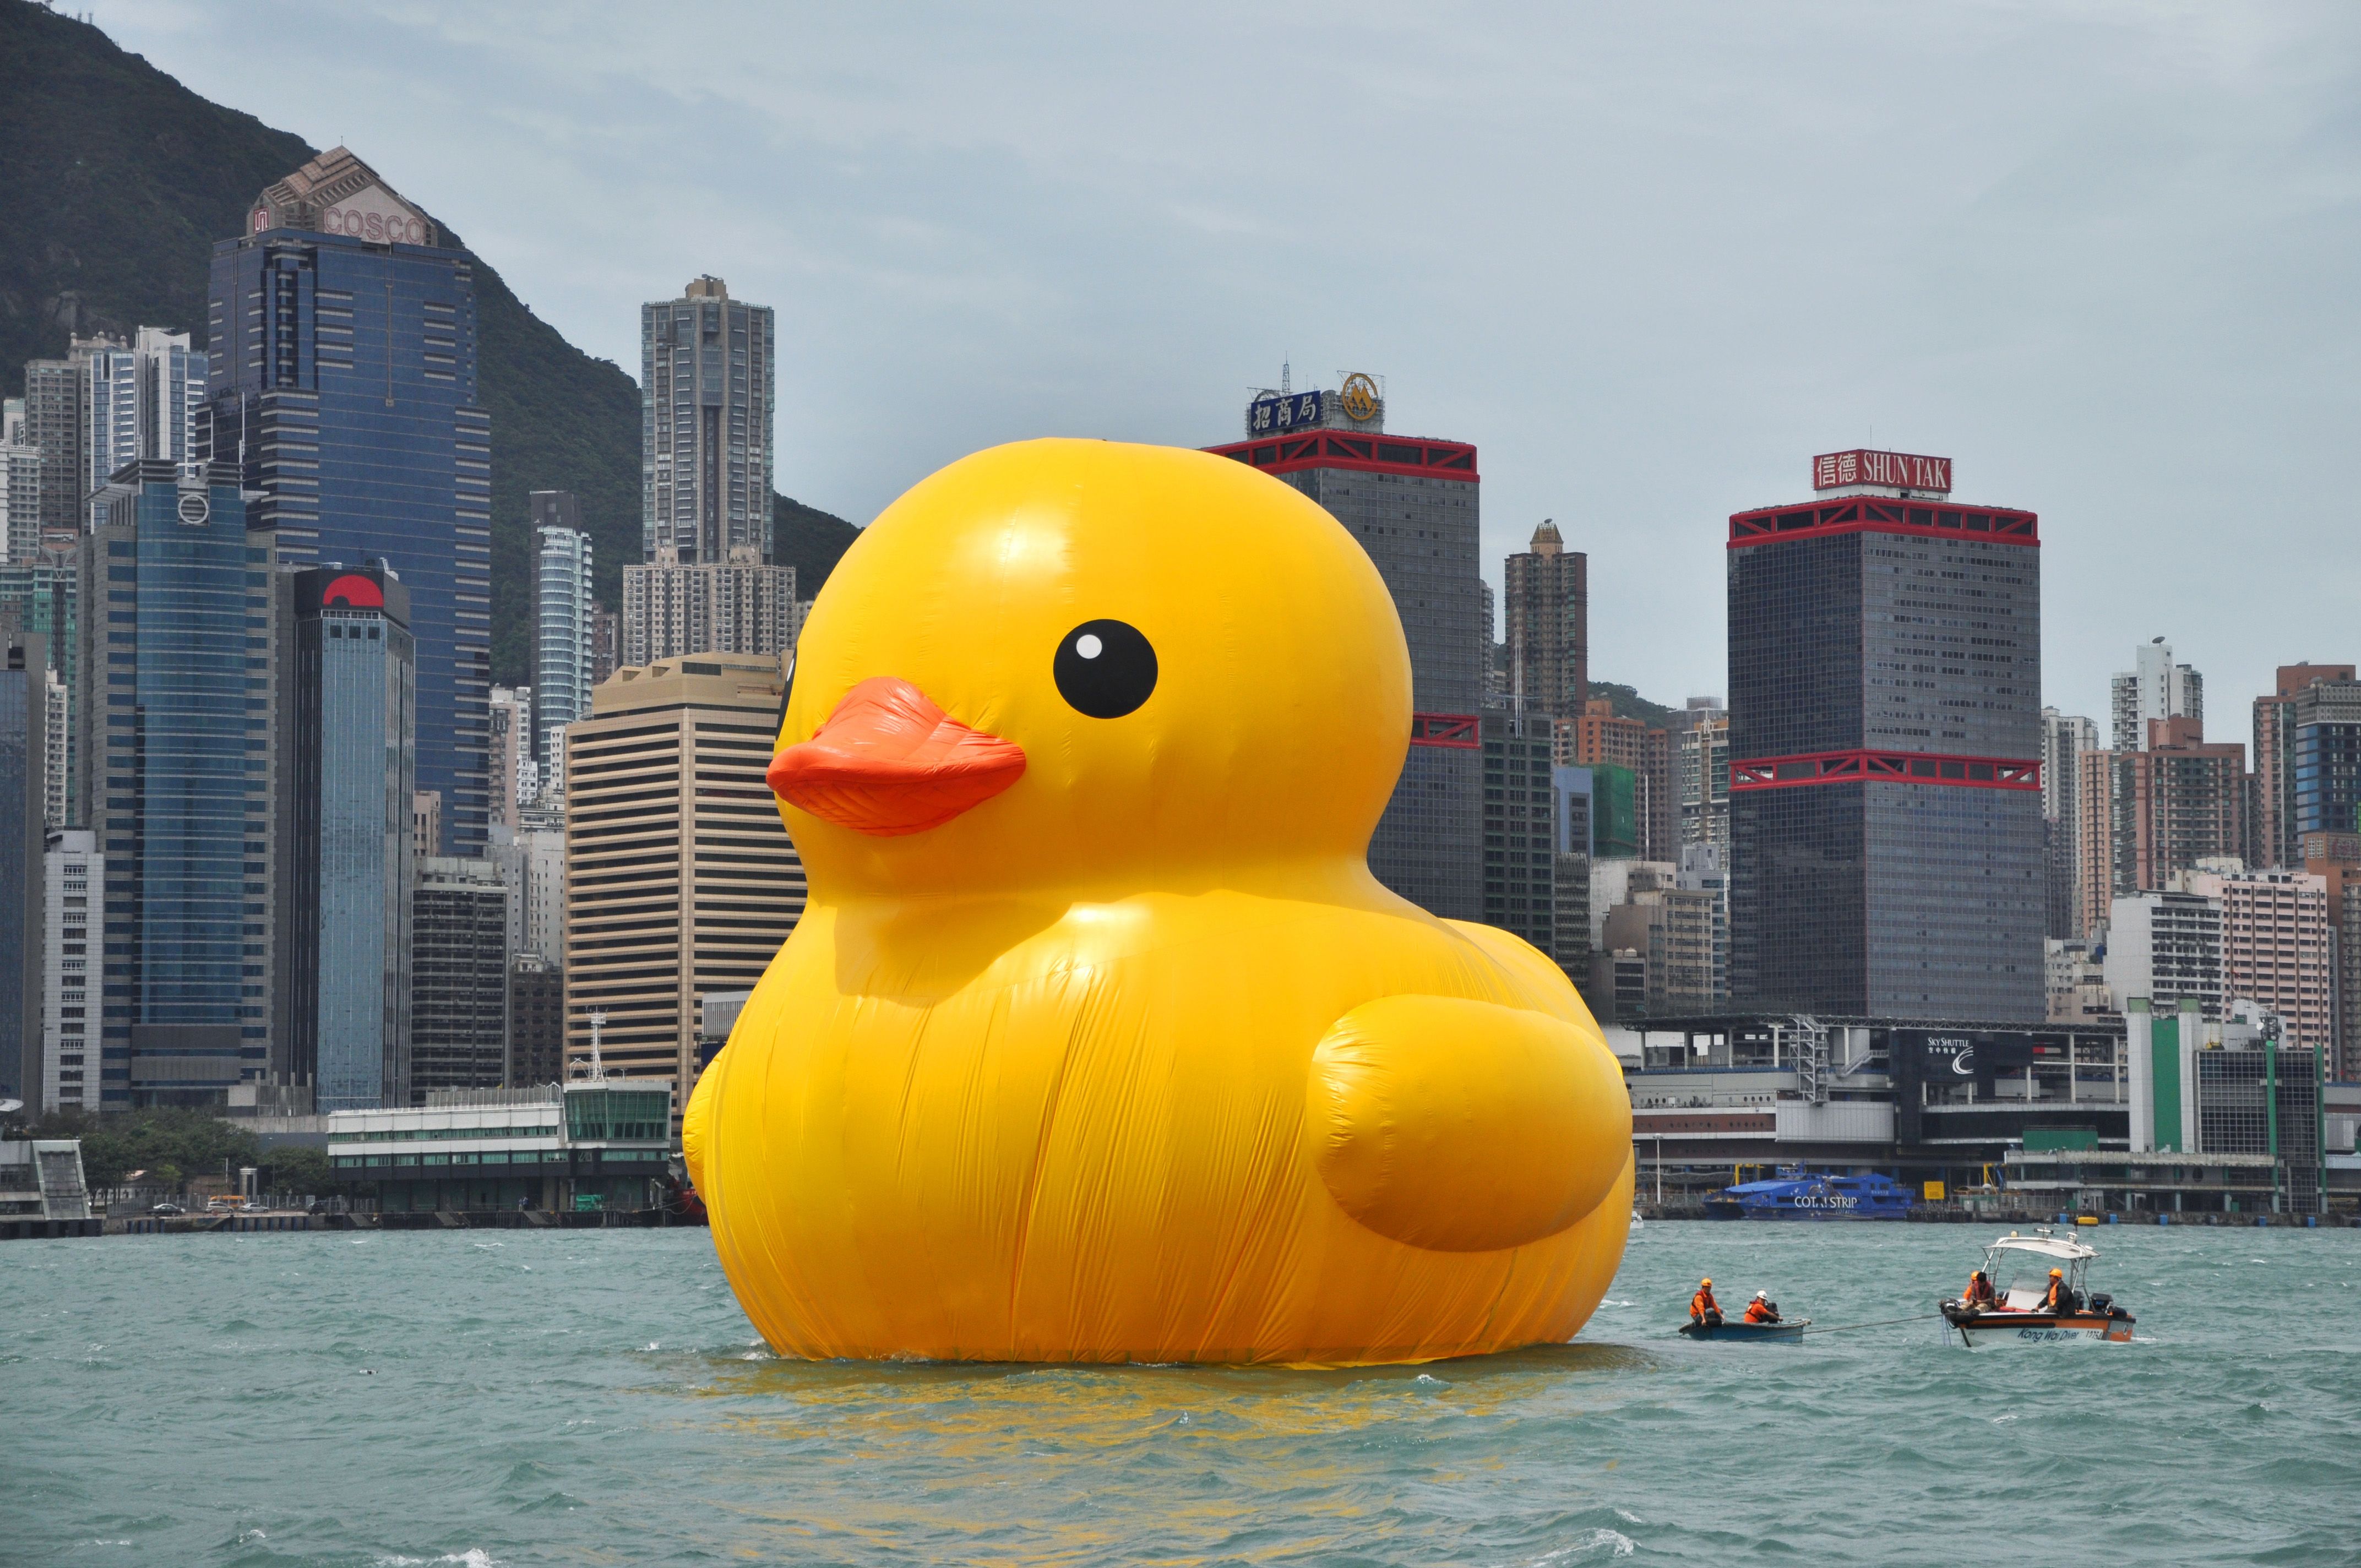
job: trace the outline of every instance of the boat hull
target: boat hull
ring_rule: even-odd
[[[1807,1222],[1901,1221],[1907,1218],[1907,1207],[1882,1207],[1825,1208],[1777,1202],[1747,1203],[1708,1201],[1704,1206],[1708,1220],[1732,1220]]]
[[[1751,1324],[1741,1321],[1718,1324],[1689,1323],[1682,1326],[1678,1332],[1684,1336],[1701,1341],[1799,1343],[1810,1320],[1795,1320],[1773,1324]]]
[[[2089,1313],[2065,1314],[2026,1312],[1995,1312],[1967,1314],[1947,1310],[1944,1315],[1962,1343],[1971,1348],[2077,1342],[2127,1343],[2133,1339],[2134,1320],[2130,1315],[2108,1316]]]

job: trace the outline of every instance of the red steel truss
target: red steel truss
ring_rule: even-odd
[[[1336,468],[1430,477],[1477,483],[1477,449],[1471,444],[1436,440],[1356,434],[1348,432],[1317,430],[1205,448],[1208,453],[1230,457],[1273,474],[1312,468]]]
[[[1456,749],[1481,749],[1479,719],[1477,716],[1433,713],[1413,713],[1410,744]]]
[[[1871,780],[1978,788],[2038,792],[2041,786],[2039,761],[1862,750],[1733,761],[1730,765],[1730,789],[1740,791]]]
[[[1910,500],[1855,497],[1799,507],[1761,509],[1730,515],[1728,548],[1735,549],[1791,539],[1866,532],[1953,538],[1982,536],[2002,543],[2038,547],[2037,514],[2010,510],[1970,508]]]

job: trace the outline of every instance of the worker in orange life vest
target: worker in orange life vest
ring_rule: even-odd
[[[1722,1321],[1722,1314],[1712,1293],[1710,1277],[1701,1279],[1700,1288],[1693,1297],[1690,1310],[1692,1323],[1718,1327]]]
[[[2060,1269],[2054,1268],[2049,1271],[2049,1282],[2040,1306],[2041,1310],[2057,1313],[2071,1313],[2077,1310],[2074,1293],[2065,1279]]]
[[[1743,1320],[1750,1324],[1775,1324],[1782,1321],[1775,1304],[1769,1299],[1766,1291],[1758,1290],[1747,1307]]]
[[[1994,1288],[1984,1271],[1977,1270],[1973,1274],[1968,1287],[1960,1298],[1961,1305],[1971,1310],[1993,1310],[1997,1304]]]

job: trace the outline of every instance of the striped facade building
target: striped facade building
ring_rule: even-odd
[[[800,916],[807,894],[803,869],[765,779],[785,692],[785,658],[709,654],[622,669],[594,689],[591,714],[568,728],[565,744],[566,795],[566,1049],[569,1071],[588,1066],[594,1012],[602,1015],[600,1058],[607,1073],[673,1080],[682,1104],[697,1076],[698,1002],[702,995],[752,988]]]

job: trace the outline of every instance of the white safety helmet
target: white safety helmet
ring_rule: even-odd
[[[1767,1300],[1767,1290],[1759,1290],[1755,1294],[1754,1299]]]

